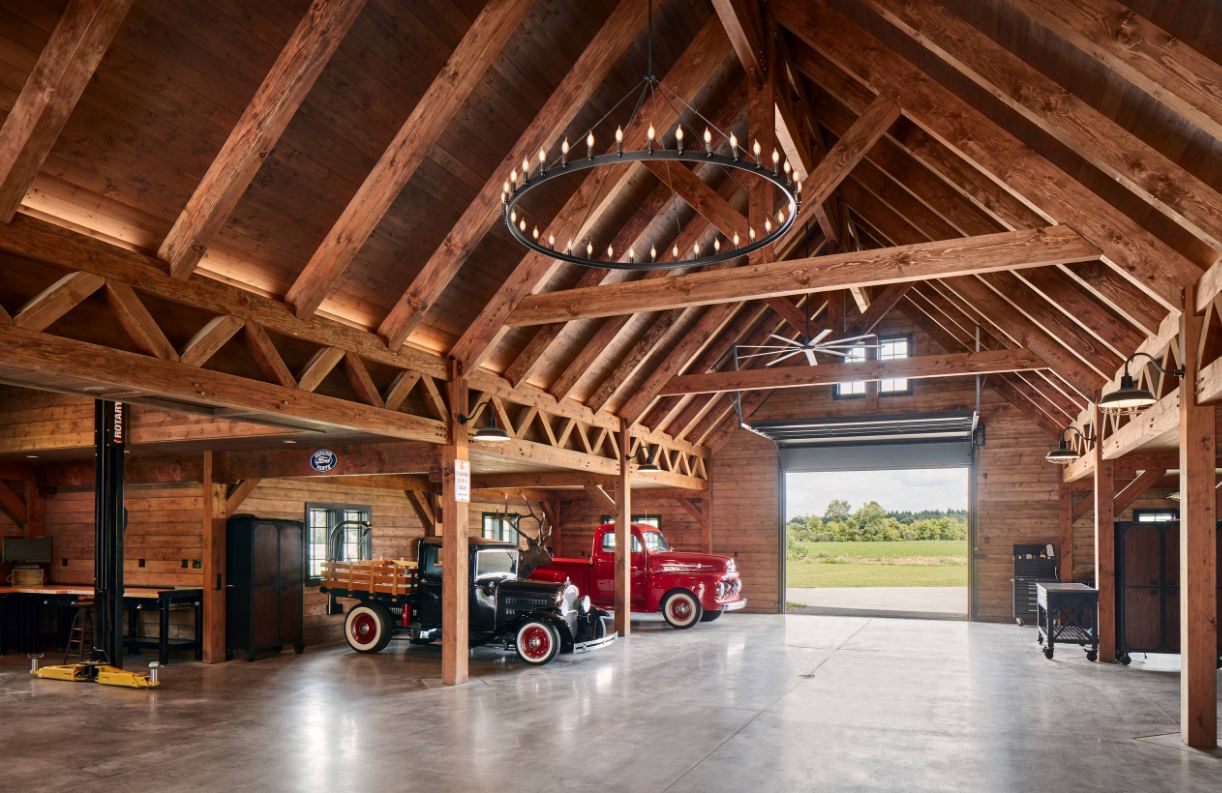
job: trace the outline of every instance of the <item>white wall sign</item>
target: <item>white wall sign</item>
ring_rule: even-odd
[[[459,459],[455,461],[454,469],[455,485],[455,500],[459,503],[469,503],[471,492],[471,472],[469,460]]]

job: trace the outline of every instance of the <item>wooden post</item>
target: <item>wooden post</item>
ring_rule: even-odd
[[[215,481],[216,468],[213,451],[204,451],[203,467],[202,502],[202,528],[204,545],[203,558],[203,661],[208,664],[225,661],[226,641],[227,572],[226,567],[226,485]]]
[[[459,416],[468,414],[468,392],[461,362],[452,361],[449,388],[449,422],[450,442],[442,448],[441,461],[442,485],[442,683],[448,685],[460,685],[468,680],[468,505],[470,486],[468,439],[468,426],[459,422]],[[459,493],[459,480],[464,474],[458,469],[465,469],[466,493]]]
[[[1217,572],[1215,407],[1198,405],[1196,388],[1200,366],[1200,350],[1203,321],[1196,313],[1194,288],[1186,287],[1180,325],[1185,374],[1180,386],[1179,425],[1180,483],[1180,569],[1179,573],[1181,672],[1181,735],[1186,745],[1206,749],[1214,749],[1217,741]]]
[[[631,441],[626,424],[622,423],[619,435],[621,455],[616,501],[615,535],[616,539],[614,568],[615,614],[616,629],[620,637],[629,637],[631,630],[631,522],[632,517],[631,500],[631,457],[629,453]]]
[[[1060,578],[1062,582],[1074,582],[1073,507],[1073,488],[1072,483],[1061,482],[1059,493],[1058,525],[1059,529],[1059,560]]]
[[[1113,461],[1102,459],[1103,444],[1101,437],[1095,441],[1092,452],[1095,456],[1094,497],[1095,584],[1098,591],[1099,606],[1098,610],[1099,660],[1105,662],[1114,662],[1116,655],[1116,614],[1114,497],[1115,491]],[[1094,425],[1098,429],[1105,425],[1099,406],[1093,405]]]

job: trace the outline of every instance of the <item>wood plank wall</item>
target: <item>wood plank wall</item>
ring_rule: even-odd
[[[977,619],[1009,620],[1011,612],[1012,545],[1016,543],[1057,542],[1058,485],[1061,469],[1042,460],[1054,440],[986,385],[981,406],[987,441],[978,452],[977,546],[974,550],[977,569]],[[715,551],[736,553],[753,610],[777,611],[780,607],[779,576],[779,478],[775,449],[769,441],[739,429],[713,457],[713,539]],[[759,409],[754,418],[845,416],[935,411],[974,407],[975,386],[973,377],[912,382],[913,394],[880,396],[876,401],[864,398],[836,399],[831,388],[777,390]],[[912,356],[946,352],[927,335],[896,312],[878,329],[881,335],[912,334]]]

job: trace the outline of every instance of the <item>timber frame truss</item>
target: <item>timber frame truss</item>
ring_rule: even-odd
[[[218,282],[197,278],[187,282],[171,277],[157,261],[24,216],[0,229],[0,250],[23,259],[49,283],[12,312],[0,307],[0,377],[18,384],[304,429],[336,429],[443,445],[449,436],[448,379],[444,359],[408,347],[392,352],[376,336],[323,318],[298,319],[284,304]],[[513,439],[507,444],[478,447],[480,452],[538,465],[612,475],[620,469],[619,419],[565,402],[525,385],[515,388],[495,375],[478,371],[471,383],[470,405],[486,399]],[[627,453],[634,456],[646,443],[660,472],[641,475],[663,485],[700,490],[708,474],[702,449],[664,434],[635,426]],[[96,314],[74,324],[72,314],[96,296],[103,296],[112,333],[90,337],[87,329],[99,326]],[[195,331],[177,344],[170,337],[183,334],[179,309],[199,317]],[[292,364],[285,351],[291,346],[296,360]],[[121,339],[112,332],[115,324],[124,332]]]

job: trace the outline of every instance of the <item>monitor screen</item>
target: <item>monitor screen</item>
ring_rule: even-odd
[[[36,538],[6,537],[3,544],[3,561],[14,563],[50,563],[52,559],[51,554],[51,539],[47,537]]]

